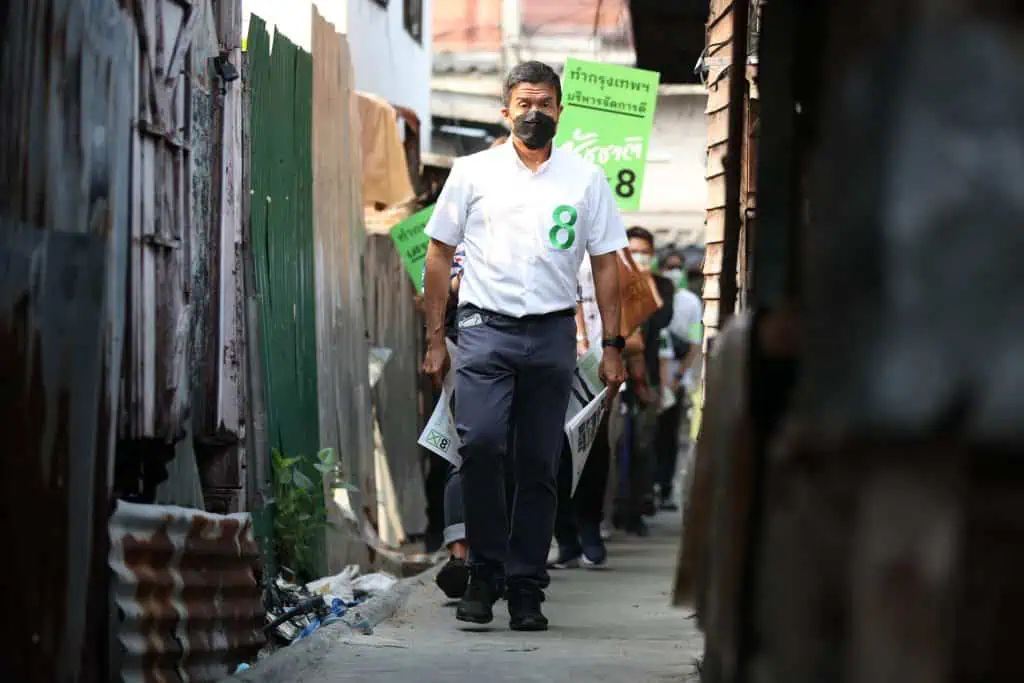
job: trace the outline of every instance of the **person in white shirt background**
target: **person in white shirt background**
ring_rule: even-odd
[[[617,250],[626,246],[625,231],[603,171],[575,154],[552,146],[561,109],[561,84],[555,71],[537,61],[514,66],[505,80],[503,115],[513,134],[507,144],[456,160],[425,232],[429,237],[424,299],[428,339],[424,371],[440,383],[450,364],[444,340],[444,313],[449,291],[449,267],[456,244],[465,243],[466,259],[459,295],[455,419],[461,442],[463,499],[469,554],[470,582],[455,615],[459,621],[482,625],[493,621],[493,605],[504,591],[513,630],[547,630],[548,623],[540,609],[547,580],[546,561],[552,535],[556,502],[556,476],[576,357],[575,320],[578,272],[583,259],[590,254],[604,333],[601,373],[613,394],[625,377],[620,350],[626,345],[619,332]],[[511,456],[516,488],[510,520],[505,508],[504,462]],[[513,430],[511,453],[507,447],[509,427]]]
[[[663,331],[662,357],[665,379],[671,393],[670,405],[659,415],[656,442],[657,459],[656,476],[660,505],[663,510],[678,510],[678,505],[673,496],[674,485],[677,474],[679,451],[689,447],[689,415],[691,404],[691,394],[695,387],[697,365],[701,356],[703,331],[702,324],[702,300],[688,288],[688,273],[683,267],[684,263],[682,255],[673,249],[662,255],[660,261],[661,275],[675,284],[676,290],[673,300],[672,319],[667,329]]]

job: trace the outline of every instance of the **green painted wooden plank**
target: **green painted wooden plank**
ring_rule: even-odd
[[[281,34],[275,32],[272,49],[263,20],[253,16],[248,42],[252,75],[252,197],[253,247],[260,312],[270,445],[287,456],[302,456],[302,471],[316,483],[323,479],[314,466],[319,446],[313,227],[312,222],[312,57]],[[316,574],[327,570],[323,537],[317,549],[319,566],[309,569]],[[324,505],[322,487],[315,487],[321,511]]]
[[[252,194],[250,198],[251,243],[249,252],[253,255],[256,292],[260,313],[260,352],[263,358],[262,369],[268,377],[271,371],[267,364],[268,350],[266,307],[268,288],[266,261],[267,248],[266,237],[267,206],[262,191],[267,187],[267,132],[265,124],[267,117],[260,114],[266,109],[267,86],[269,81],[269,38],[264,21],[259,16],[252,16],[247,39],[247,85],[250,95],[250,179]],[[274,541],[273,512],[271,507],[265,505],[261,509],[252,511],[254,527],[263,554],[265,580],[270,581],[277,575],[278,569]],[[268,434],[275,433],[270,426],[274,419],[269,408],[270,388],[266,387]],[[254,454],[270,463],[270,453]]]

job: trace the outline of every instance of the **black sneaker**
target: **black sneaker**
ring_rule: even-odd
[[[461,598],[465,595],[469,579],[469,569],[464,560],[460,558],[451,557],[435,578],[435,582],[449,599],[456,599]]]
[[[481,625],[489,624],[493,619],[493,606],[501,594],[493,580],[471,575],[468,585],[456,611],[456,620],[464,622]]]
[[[532,588],[509,588],[507,596],[511,630],[515,631],[530,632],[544,631],[548,630],[548,620],[541,611],[541,604],[544,600],[543,591]]]

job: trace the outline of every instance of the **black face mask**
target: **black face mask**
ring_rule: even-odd
[[[555,137],[556,123],[554,119],[545,113],[535,110],[531,111],[516,118],[513,122],[513,131],[516,137],[520,140],[529,148],[535,150],[545,147]]]

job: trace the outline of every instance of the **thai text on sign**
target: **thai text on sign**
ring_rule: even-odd
[[[653,124],[660,74],[656,72],[568,58],[563,75],[563,103],[565,108],[560,119],[555,145],[574,151],[584,158],[602,167],[613,191],[620,209],[638,211],[642,192],[648,146]]]
[[[390,235],[406,269],[418,293],[423,293],[423,273],[427,252],[427,247],[430,241],[425,232],[425,228],[435,208],[431,205],[400,222],[391,228]]]

